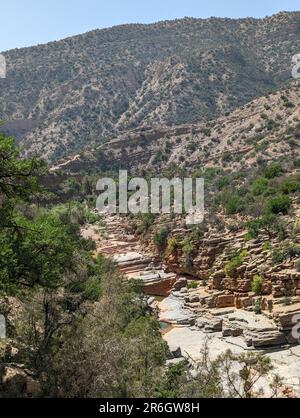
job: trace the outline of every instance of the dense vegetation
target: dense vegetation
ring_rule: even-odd
[[[93,244],[80,237],[80,225],[86,222],[86,212],[81,204],[71,204],[52,206],[47,204],[47,196],[41,188],[37,179],[43,172],[43,163],[34,159],[20,160],[12,139],[0,136],[0,185],[1,189],[0,266],[1,312],[10,311],[12,300],[8,296],[21,303],[21,314],[8,323],[8,340],[2,350],[2,361],[11,362],[11,346],[19,351],[12,359],[32,370],[42,385],[42,395],[51,396],[150,396],[168,350],[161,339],[157,322],[148,312],[138,283],[126,283],[118,273],[113,263],[100,256],[92,257]],[[2,393],[2,396],[13,396],[15,393]]]

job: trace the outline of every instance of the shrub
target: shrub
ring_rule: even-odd
[[[197,289],[199,285],[199,282],[195,281],[191,281],[193,282],[188,283],[187,287],[189,288],[187,289]]]
[[[270,251],[271,247],[271,243],[268,241],[269,242],[265,242],[262,247],[263,249],[263,251]]]
[[[255,313],[256,315],[260,315],[262,312],[262,303],[261,299],[257,299],[255,303],[255,309],[254,307]]]
[[[300,182],[295,179],[286,179],[281,185],[281,189],[284,194],[288,194],[295,193],[300,190]]]
[[[272,179],[279,176],[283,173],[283,169],[280,163],[271,163],[264,171],[264,176],[268,179]]]
[[[173,238],[168,239],[168,244],[167,249],[169,254],[174,254],[175,250],[176,251],[178,247],[178,242],[176,238],[175,237],[171,237]]]
[[[283,214],[287,214],[289,209],[291,205],[291,201],[289,197],[285,195],[281,195],[276,197],[269,200],[267,204],[267,211],[270,213],[274,214],[278,214],[282,213]]]
[[[244,205],[243,201],[238,195],[234,194],[226,194],[226,197],[223,204],[225,211],[227,215],[231,215],[239,213],[244,209]]]
[[[184,254],[186,255],[190,255],[192,253],[193,249],[193,247],[191,243],[188,240],[184,242],[183,245],[182,249]]]
[[[226,274],[230,277],[233,277],[236,273],[237,268],[243,265],[244,259],[241,254],[237,256],[233,257],[225,266],[224,270]]]
[[[252,284],[252,290],[256,295],[260,295],[261,294],[264,282],[264,278],[262,276],[256,275],[253,277]]]
[[[268,189],[269,182],[268,179],[261,177],[257,179],[256,179],[252,186],[252,192],[254,196],[257,196],[265,194]]]
[[[85,215],[86,217],[87,222],[91,224],[96,224],[94,223],[100,222],[104,219],[103,218],[100,214],[97,214],[93,212],[87,211]]]
[[[286,259],[286,256],[284,252],[279,250],[274,250],[273,254],[272,255],[272,260],[274,265],[283,263]]]
[[[167,227],[165,227],[163,228],[155,234],[154,238],[154,242],[156,246],[160,249],[161,249],[165,248],[167,244],[167,240],[169,233],[169,228]]]

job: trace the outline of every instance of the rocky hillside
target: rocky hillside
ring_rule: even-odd
[[[293,156],[299,151],[300,139],[300,85],[296,82],[289,87],[256,99],[229,114],[208,122],[193,124],[187,124],[171,127],[146,127],[129,131],[96,148],[58,162],[52,169],[77,173],[81,171],[108,169],[115,168],[127,168],[134,172],[139,173],[145,170],[160,172],[167,167],[177,166],[193,172],[198,168],[219,167],[233,171],[237,171],[242,168],[248,169],[262,162],[272,161],[282,157]]]
[[[30,48],[13,50],[4,53],[7,61],[7,78],[1,81],[0,98],[0,119],[6,121],[5,132],[16,135],[29,154],[36,153],[52,160],[100,143],[124,131],[150,126],[165,129],[169,126],[197,123],[226,114],[271,90],[281,88],[291,77],[291,57],[297,53],[300,25],[300,12],[279,14],[262,20],[250,19],[233,20],[212,18],[205,20],[188,18],[149,25],[129,25],[94,31],[86,34]]]

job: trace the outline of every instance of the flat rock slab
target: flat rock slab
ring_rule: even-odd
[[[188,357],[196,361],[202,360],[201,351],[207,343],[210,359],[215,360],[219,356],[225,354],[227,350],[231,350],[234,354],[238,355],[243,354],[247,351],[253,351],[246,347],[243,339],[239,338],[223,338],[215,334],[208,335],[202,331],[195,328],[185,327],[175,327],[162,336],[170,347],[179,346],[184,357]],[[299,394],[300,392],[299,378],[300,374],[300,345],[291,349],[271,350],[264,350],[263,353],[270,358],[274,367],[273,374],[278,374],[283,380],[284,384],[291,387]],[[268,386],[270,382],[262,382],[264,389],[268,392]]]
[[[220,354],[225,354],[228,349],[231,349],[233,353],[238,354],[244,353],[244,348],[238,344],[234,345],[227,342],[219,337],[215,334],[208,334],[200,330],[194,329],[187,327],[175,327],[169,332],[162,336],[169,346],[179,346],[181,349],[182,355],[186,357],[191,357],[194,361],[198,361],[202,359],[202,351],[207,343],[209,348],[210,358],[214,361]]]
[[[159,316],[159,320],[163,322],[167,322],[173,324],[189,324],[191,319],[194,316],[182,308],[182,301],[175,297],[171,295],[163,300],[163,301],[159,303],[159,308],[160,312]]]
[[[260,332],[264,332],[277,331],[278,329],[273,321],[267,318],[263,315],[257,315],[254,313],[241,310],[236,310],[233,314],[229,314],[227,317],[229,321],[240,322],[244,325],[246,329],[253,331]]]
[[[146,257],[142,254],[137,252],[128,252],[130,253],[123,254],[119,254],[114,257],[114,260],[118,263],[125,263],[144,259]]]

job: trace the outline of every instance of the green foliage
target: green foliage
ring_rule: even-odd
[[[268,191],[269,181],[268,179],[261,177],[260,177],[254,181],[252,187],[252,192],[254,196],[266,195],[267,191]]]
[[[279,177],[283,172],[283,168],[281,164],[279,163],[271,163],[264,171],[264,176],[268,179],[272,179],[276,177]]]
[[[284,262],[286,259],[286,253],[285,255],[284,251],[276,250],[274,250],[272,254],[272,260],[274,265],[280,264]]]
[[[156,395],[155,397],[159,398],[170,399],[179,398],[181,394],[181,389],[186,380],[186,376],[188,368],[187,361],[183,361],[178,364],[170,365],[167,369],[164,375],[162,380],[159,384],[158,388],[156,390]]]
[[[192,243],[188,240],[185,240],[182,247],[183,253],[188,256],[189,255],[193,252],[193,247]]]
[[[101,215],[87,210],[85,214],[86,220],[87,222],[91,224],[95,224],[101,222],[103,219]]]
[[[263,251],[270,251],[271,247],[271,243],[268,241],[269,242],[265,242],[262,247],[263,249]]]
[[[280,186],[283,194],[291,194],[300,191],[300,184],[299,180],[290,178],[287,178],[282,182]]]
[[[154,242],[156,246],[160,249],[162,249],[166,248],[167,244],[168,237],[170,230],[168,227],[164,227],[157,232],[154,237]]]
[[[237,214],[243,211],[244,207],[244,203],[242,198],[238,195],[233,193],[225,193],[223,196],[223,206],[226,214],[228,215],[232,215]]]
[[[146,213],[148,214],[140,214],[139,217],[140,223],[136,231],[138,235],[139,234],[140,235],[148,231],[150,227],[154,224],[156,217],[156,215],[151,213]]]
[[[268,214],[260,218],[251,220],[246,224],[248,228],[250,238],[256,238],[259,234],[260,230],[261,231],[269,233],[275,228],[276,224],[276,218],[274,214]]]
[[[239,255],[233,257],[225,266],[224,270],[227,275],[231,277],[234,277],[236,274],[236,270],[243,265],[245,257],[243,254],[239,254]]]
[[[256,275],[255,275],[252,280],[252,293],[253,291],[256,295],[260,295],[261,294],[264,282],[264,278],[262,276]]]
[[[189,290],[190,289],[197,289],[199,286],[199,282],[197,281],[191,281],[193,282],[189,282],[187,286]]]
[[[170,254],[174,254],[175,252],[178,248],[179,243],[175,237],[172,237],[168,239],[167,246],[167,253]]]
[[[260,298],[258,298],[255,302],[255,304],[254,311],[256,315],[261,315],[262,313],[262,302]]]
[[[284,195],[281,195],[271,199],[267,202],[267,211],[270,213],[274,214],[278,214],[282,213],[283,214],[287,214],[291,205],[291,201],[289,197]]]

